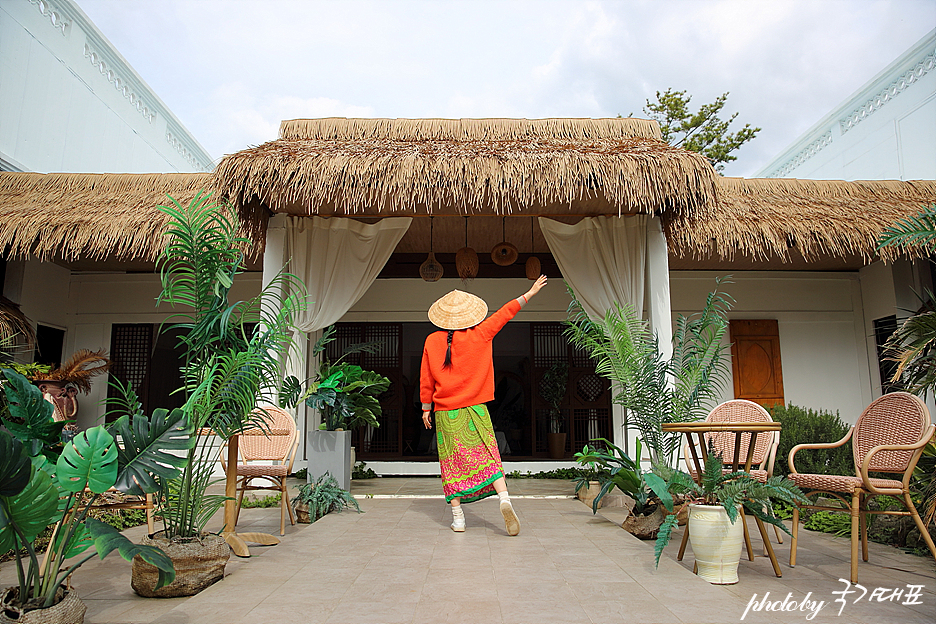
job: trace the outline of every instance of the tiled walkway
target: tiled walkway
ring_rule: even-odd
[[[827,603],[813,622],[895,623],[933,622],[936,611],[936,580],[933,561],[871,544],[871,563],[860,566],[860,579],[870,593],[856,604],[852,594],[840,618],[834,592],[845,587],[837,579],[848,574],[848,540],[802,531],[800,563],[794,570],[787,565],[790,542],[778,547],[784,578],[774,579],[767,558],[742,559],[741,582],[733,586],[712,586],[693,575],[691,549],[682,563],[674,562],[679,534],[655,571],[652,561],[652,544],[638,541],[615,525],[621,512],[613,509],[595,517],[580,501],[562,497],[572,493],[568,482],[511,481],[515,501],[523,527],[519,537],[507,537],[494,499],[465,506],[469,531],[459,535],[449,530],[450,511],[440,498],[424,498],[438,493],[439,482],[431,479],[382,479],[354,483],[364,513],[331,514],[315,524],[290,527],[279,546],[252,549],[251,559],[230,559],[225,579],[191,599],[139,599],[129,587],[129,565],[116,555],[84,565],[73,581],[88,607],[86,623],[312,623],[367,624],[471,622],[478,623],[716,623],[739,622],[752,595],[770,591],[770,602],[790,596],[797,605],[808,592]],[[900,602],[868,602],[875,587],[904,588],[908,584],[925,586],[920,605],[904,606]],[[240,530],[278,531],[279,509],[243,510]],[[743,622],[804,622],[808,613],[751,613]],[[4,563],[0,581],[10,585],[16,571]],[[382,498],[395,493],[408,498]]]

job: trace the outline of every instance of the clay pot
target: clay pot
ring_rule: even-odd
[[[131,586],[136,593],[145,597],[177,597],[194,595],[223,578],[225,566],[230,557],[230,548],[222,536],[211,534],[204,534],[199,538],[194,538],[184,541],[170,541],[158,533],[152,536],[146,536],[141,540],[141,544],[156,546],[171,558],[176,572],[175,581],[164,587],[155,589],[158,579],[158,569],[142,560],[139,556],[133,557]]]
[[[294,508],[296,515],[296,519],[298,523],[311,524],[311,517],[309,512],[308,505],[304,503],[297,503]]]
[[[577,494],[578,499],[587,505],[590,509],[593,508],[593,502],[600,491],[601,487],[599,481],[589,481],[587,485],[579,490]],[[601,508],[603,503],[599,501],[597,508]]]
[[[61,600],[48,608],[33,610],[21,613],[10,605],[19,594],[19,587],[9,587],[0,594],[0,623],[5,624],[83,624],[86,610],[85,606],[74,589],[70,590],[60,587],[57,593],[62,595]]]

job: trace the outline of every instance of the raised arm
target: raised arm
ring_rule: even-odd
[[[531,298],[539,292],[547,283],[548,278],[544,275],[540,275],[528,291],[518,299],[522,306]]]

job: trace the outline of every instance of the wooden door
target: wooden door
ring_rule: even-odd
[[[733,371],[734,393],[735,398],[752,400],[768,409],[776,404],[784,405],[784,397],[778,325],[777,320],[729,320],[729,326]]]

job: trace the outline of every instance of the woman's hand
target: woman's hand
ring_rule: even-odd
[[[431,420],[431,415],[429,410],[424,410],[422,414],[422,419],[426,429],[432,429]]]
[[[536,280],[533,285],[525,295],[526,299],[528,299],[539,292],[547,283],[547,277],[544,275],[540,275]]]

